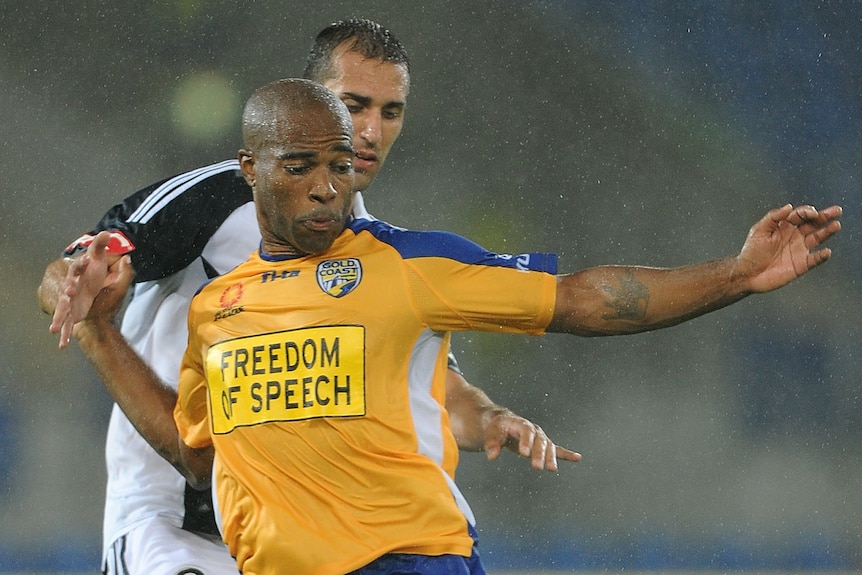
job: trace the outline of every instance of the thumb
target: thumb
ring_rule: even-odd
[[[118,288],[124,289],[130,285],[134,279],[135,273],[134,269],[132,266],[130,256],[124,255],[117,263],[115,268],[110,271],[114,272],[113,285]]]

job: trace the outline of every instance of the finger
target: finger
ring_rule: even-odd
[[[519,433],[518,453],[524,457],[531,457],[534,451],[534,445],[537,441],[537,431],[531,426],[522,429]]]
[[[749,231],[749,237],[763,235],[770,236],[784,224],[788,224],[787,219],[793,208],[791,204],[787,204],[781,207],[772,209],[752,226]]]
[[[812,208],[812,212],[804,211],[799,212],[795,211],[788,218],[787,223],[794,226],[805,238],[807,244],[813,241],[821,241],[830,234],[821,234],[822,230],[829,229],[835,231],[833,225],[838,223],[834,217],[829,216],[823,212],[818,212]],[[815,240],[816,237],[820,237],[820,240]]]
[[[807,260],[808,268],[812,269],[824,263],[830,259],[831,255],[831,249],[825,248],[814,252],[809,253]]]
[[[805,246],[808,250],[812,250],[825,242],[834,235],[841,230],[842,226],[839,220],[831,220],[828,224],[821,226],[800,226],[798,229],[803,233],[804,237],[803,241]]]
[[[67,321],[63,323],[59,340],[59,349],[65,349],[70,344],[73,325],[71,322]]]
[[[551,472],[558,472],[558,466],[556,456],[556,447],[549,439],[547,443],[544,447],[545,452],[544,463],[544,468]]]
[[[135,274],[134,268],[132,266],[131,259],[127,254],[118,260],[116,274],[113,282],[115,286],[125,290],[133,281]]]
[[[535,434],[535,439],[531,448],[531,466],[537,470],[542,470],[546,468],[547,461],[546,460],[548,453],[553,450],[548,450],[548,445],[550,441],[544,433]]]
[[[795,208],[788,217],[788,221],[795,225],[799,225],[806,222],[816,225],[822,225],[841,216],[843,212],[842,206],[835,205],[819,210],[810,205],[805,205]]]
[[[49,332],[53,334],[61,333],[66,322],[66,317],[59,315],[56,310],[51,323],[49,326]]]
[[[484,450],[488,459],[492,461],[498,458],[502,451],[502,447],[499,441],[496,438],[492,439],[486,440],[484,447]]]
[[[110,239],[110,233],[106,231],[101,231],[94,239],[86,252],[93,255],[100,260],[106,256],[106,251],[108,247]]]
[[[793,210],[793,205],[788,203],[781,207],[770,210],[762,220],[768,220],[772,223],[774,227],[778,227],[779,223],[786,220]]]
[[[582,457],[580,453],[572,451],[561,446],[555,444],[555,454],[557,459],[562,460],[573,462],[577,462],[581,461]]]
[[[819,211],[820,213],[826,220],[830,220],[839,218],[843,213],[843,208],[838,205],[834,205]]]
[[[814,215],[802,214],[808,217],[808,221],[813,225],[820,226],[824,225],[831,221],[836,220],[842,215],[843,211],[841,206],[834,205],[821,210],[816,210]]]
[[[52,318],[51,324],[49,326],[49,331],[52,333],[58,333],[61,329],[67,318],[69,313],[70,302],[69,297],[65,294],[61,293],[58,298]]]
[[[795,226],[799,226],[804,223],[817,220],[819,213],[812,205],[803,205],[795,208],[787,215],[786,220]]]
[[[62,323],[62,316],[63,312],[61,307],[60,300],[58,300],[58,303],[52,316],[52,320],[49,326],[49,333],[56,334],[60,330]]]
[[[90,265],[92,260],[91,256],[87,253],[78,258],[69,268],[67,275],[64,291],[68,291],[70,287],[79,285],[81,277],[82,277]]]
[[[55,313],[55,321],[49,329],[54,333],[60,332],[58,347],[63,350],[68,346],[70,342],[73,324],[70,320],[68,306],[65,306],[66,311],[58,317]],[[59,306],[57,311],[60,311]]]

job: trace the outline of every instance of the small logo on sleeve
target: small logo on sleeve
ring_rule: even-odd
[[[110,232],[110,238],[106,250],[107,253],[121,255],[128,253],[134,250],[135,246],[127,236],[120,231],[116,230]],[[71,253],[77,250],[82,250],[88,247],[94,240],[96,236],[93,234],[86,234],[73,241],[65,250],[66,253]]]
[[[244,311],[242,306],[237,305],[243,296],[243,287],[242,283],[236,283],[226,287],[220,296],[219,303],[222,309],[217,312],[214,316],[214,322],[235,315]]]
[[[235,305],[242,298],[243,292],[243,285],[239,282],[225,288],[220,297],[220,304],[222,308],[228,308]]]

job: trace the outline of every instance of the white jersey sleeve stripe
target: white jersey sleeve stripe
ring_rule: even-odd
[[[145,201],[128,217],[127,221],[145,224],[175,198],[197,183],[215,174],[239,169],[238,160],[232,159],[193,170],[177,176],[166,181],[147,197]]]

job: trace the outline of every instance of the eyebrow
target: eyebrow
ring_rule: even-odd
[[[312,158],[318,155],[318,153],[314,151],[287,151],[277,156],[279,160],[284,160],[303,159]],[[347,153],[352,155],[354,152],[352,145],[345,143],[340,143],[333,146],[331,149],[335,151]]]
[[[316,154],[315,152],[307,151],[296,152],[290,151],[289,152],[285,152],[277,156],[279,160],[302,159],[309,158],[315,156]]]
[[[364,96],[349,92],[344,92],[341,97],[343,99],[348,98],[356,101],[364,106],[369,106],[372,102],[372,98],[368,96]],[[396,101],[390,101],[383,105],[384,108],[394,107],[405,108],[406,102],[394,100]]]

